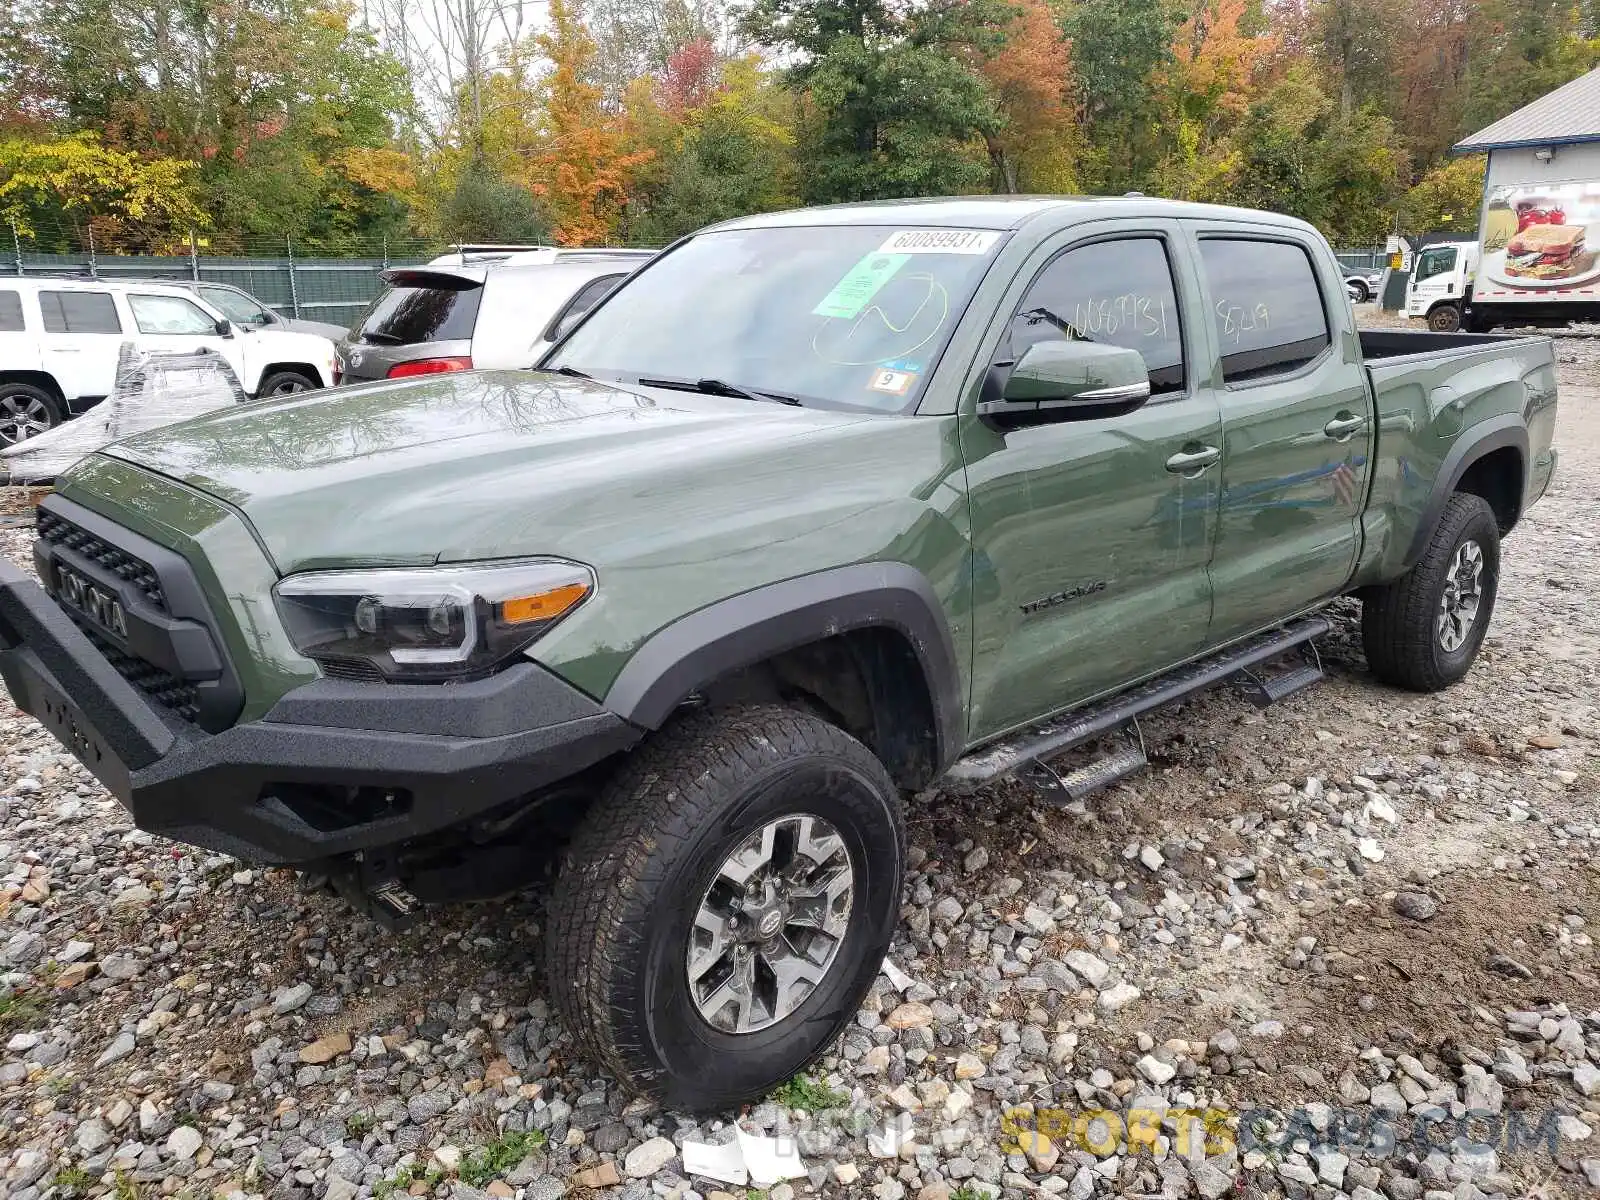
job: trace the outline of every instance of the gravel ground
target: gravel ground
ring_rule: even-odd
[[[1262,714],[1220,693],[1145,724],[1154,771],[1077,811],[1044,808],[1014,785],[963,801],[925,795],[911,806],[912,856],[893,964],[830,1057],[764,1105],[702,1121],[632,1103],[574,1052],[540,992],[538,895],[438,912],[404,935],[390,937],[327,897],[299,895],[293,879],[147,836],[32,720],[12,710],[0,726],[0,1195],[327,1197],[412,1195],[745,1197],[746,1190],[684,1175],[682,1143],[730,1140],[734,1129],[790,1136],[807,1172],[764,1194],[967,1200],[999,1194],[1270,1196],[1405,1200],[1576,1194],[1600,1185],[1600,965],[1590,930],[1600,918],[1600,816],[1594,808],[1600,720],[1593,683],[1600,654],[1600,340],[1561,340],[1561,473],[1506,547],[1499,607],[1480,664],[1460,687],[1430,698],[1383,690],[1366,675],[1351,607],[1324,649],[1330,680]],[[27,532],[0,529],[0,551],[27,563]]]

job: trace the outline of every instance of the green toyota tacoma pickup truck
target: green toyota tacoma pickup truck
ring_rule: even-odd
[[[1314,681],[1327,601],[1359,596],[1368,663],[1385,684],[1432,691],[1462,678],[1479,650],[1495,603],[1500,543],[1551,480],[1556,400],[1551,343],[1539,338],[1356,332],[1335,255],[1310,225],[1268,213],[1135,199],[966,199],[842,207],[751,217],[686,237],[628,279],[531,371],[451,373],[244,405],[108,447],[67,474],[38,510],[37,584],[10,566],[0,572],[0,668],[17,704],[40,719],[154,833],[326,878],[377,915],[502,888],[567,823],[545,934],[546,986],[585,1049],[622,1083],[677,1107],[712,1109],[759,1095],[825,1051],[877,975],[901,907],[905,792],[1020,776],[1069,803],[1141,767],[1138,714],[1225,681],[1262,706]]]

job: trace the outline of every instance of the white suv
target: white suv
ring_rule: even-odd
[[[327,386],[333,382],[334,343],[324,337],[272,328],[252,331],[233,325],[222,313],[186,289],[172,285],[39,276],[0,279],[0,445],[15,444],[93,406],[113,390],[121,344],[131,342],[142,349],[190,351],[204,347],[216,351],[233,369],[243,390],[251,396],[279,395]]]

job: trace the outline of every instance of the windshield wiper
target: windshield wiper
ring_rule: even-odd
[[[699,392],[705,394],[738,398],[756,401],[773,401],[792,406],[801,406],[799,398],[782,393],[749,389],[714,378],[703,378],[695,380],[641,377],[638,381],[640,386]]]
[[[403,339],[395,335],[381,332],[363,332],[360,336],[360,340],[369,344],[384,345],[404,345]]]
[[[559,367],[545,369],[551,372],[572,377],[586,379],[591,379],[592,376],[571,366],[564,365]]]

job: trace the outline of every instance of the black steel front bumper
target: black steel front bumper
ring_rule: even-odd
[[[288,693],[263,718],[211,734],[163,712],[118,673],[78,626],[23,571],[0,561],[0,672],[16,704],[39,720],[129,809],[138,827],[184,842],[264,863],[304,863],[431,834],[575,774],[636,742],[642,733],[535,663],[518,664],[488,679],[455,685],[399,685],[319,680]]]

